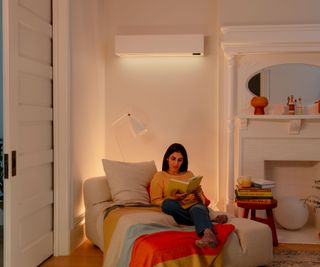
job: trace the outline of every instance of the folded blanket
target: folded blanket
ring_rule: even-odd
[[[199,248],[195,246],[195,240],[199,238],[194,231],[194,226],[182,226],[177,224],[174,220],[172,216],[162,213],[159,208],[145,207],[141,208],[133,207],[119,207],[109,211],[104,221],[104,267],[122,267],[126,266],[137,267],[149,267],[200,266],[223,266],[218,260],[223,258],[218,256],[229,233],[233,232],[234,226],[227,224],[214,226],[218,234],[218,238],[220,243],[218,247],[214,249],[208,248]]]
[[[199,267],[212,266],[222,266],[222,257],[218,257],[229,234],[234,230],[234,226],[230,224],[218,224],[213,226],[218,234],[217,237],[219,241],[219,245],[213,249],[208,247],[206,248],[200,248],[195,245],[195,240],[199,239],[199,238],[193,228],[188,231],[177,231],[172,230],[163,232],[157,232],[149,234],[145,234],[141,236],[135,241],[131,256],[130,267],[162,267],[185,266]]]
[[[194,226],[179,227],[177,226],[163,225],[155,223],[150,223],[152,224],[137,224],[133,225],[129,228],[125,237],[126,242],[123,246],[119,259],[118,263],[116,267],[129,266],[130,260],[130,259],[135,242],[140,236],[144,236],[148,234],[157,233],[161,233],[169,231],[178,231],[176,230],[183,232],[194,232]]]

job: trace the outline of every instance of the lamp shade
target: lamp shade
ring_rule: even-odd
[[[146,127],[138,120],[130,114],[128,114],[130,123],[131,124],[131,128],[133,132],[134,135],[137,136],[145,134],[147,131]]]
[[[128,114],[125,114],[111,124],[114,125],[115,125],[121,122],[120,121],[124,120],[122,119],[128,118],[131,130],[133,135],[136,136],[140,136],[146,133],[147,131],[147,129],[144,124],[135,117],[130,113],[126,113]]]
[[[121,116],[112,123],[113,128],[116,142],[117,142],[119,148],[119,152],[120,152],[123,160],[127,160],[127,155],[124,151],[128,148],[123,143],[123,141],[130,142],[136,142],[139,140],[132,140],[137,138],[134,137],[145,135],[143,134],[147,133],[147,129],[143,123],[130,113],[125,113],[125,114]],[[130,138],[131,133],[132,134],[134,138]],[[125,136],[123,137],[121,139],[121,136]]]

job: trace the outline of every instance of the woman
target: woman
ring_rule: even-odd
[[[218,242],[216,238],[216,234],[212,226],[212,223],[210,219],[208,208],[204,205],[203,198],[199,197],[199,202],[186,209],[181,207],[180,201],[185,198],[187,194],[183,192],[177,192],[173,195],[167,195],[167,190],[170,178],[173,178],[182,180],[186,180],[194,176],[192,172],[188,170],[188,158],[187,153],[183,145],[176,143],[169,146],[163,158],[162,171],[156,173],[151,181],[150,194],[152,203],[161,206],[163,212],[172,216],[178,224],[191,225],[195,225],[195,229],[198,235],[202,239],[196,240],[196,245],[200,247],[204,247],[208,246],[213,248],[217,246]],[[200,187],[196,192],[199,196],[203,194]]]

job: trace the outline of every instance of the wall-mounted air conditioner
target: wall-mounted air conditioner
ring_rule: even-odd
[[[151,35],[147,35],[119,35],[115,36],[115,54],[119,56],[204,56],[204,34],[155,34]]]

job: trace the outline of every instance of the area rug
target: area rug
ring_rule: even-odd
[[[318,251],[306,251],[286,250],[282,250],[280,251],[274,252],[274,258],[272,264],[265,266],[268,267],[320,267],[320,252]]]

